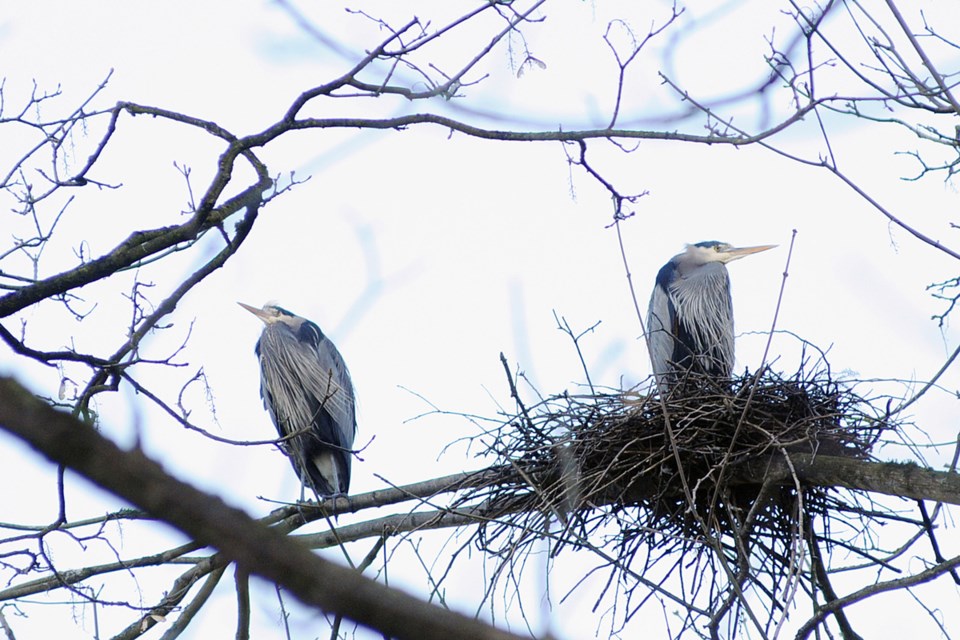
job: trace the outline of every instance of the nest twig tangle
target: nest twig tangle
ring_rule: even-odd
[[[787,378],[769,370],[723,382],[693,374],[666,394],[630,392],[553,396],[527,408],[518,400],[519,412],[483,438],[487,453],[498,457],[501,480],[465,498],[482,499],[498,517],[479,529],[475,542],[487,553],[500,558],[505,569],[517,565],[538,540],[549,540],[553,556],[566,548],[595,551],[607,576],[599,582],[598,607],[612,587],[620,590],[613,606],[623,624],[653,595],[683,605],[683,629],[718,638],[745,621],[766,635],[782,623],[791,598],[800,588],[813,597],[830,589],[820,550],[826,545],[845,545],[865,529],[864,521],[885,515],[860,504],[867,498],[856,492],[803,484],[796,478],[772,481],[763,473],[766,464],[801,454],[868,459],[883,430],[895,428],[888,413],[856,394],[851,386],[834,381],[828,369],[801,370]]]

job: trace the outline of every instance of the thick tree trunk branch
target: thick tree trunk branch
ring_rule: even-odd
[[[0,381],[0,427],[18,436],[47,457],[76,471],[95,483],[164,520],[195,539],[220,550],[245,570],[259,575],[285,588],[307,603],[337,614],[396,638],[423,639],[473,638],[515,640],[518,636],[493,628],[475,619],[428,604],[414,597],[363,577],[356,572],[318,557],[303,545],[255,521],[243,512],[172,477],[140,450],[124,451],[85,424],[44,404],[10,378],[2,377]]]
[[[806,454],[790,454],[790,462],[779,456],[764,464],[756,463],[733,473],[732,479],[751,482],[771,481],[793,483],[795,477],[805,483],[817,485],[838,487],[911,499],[932,501],[960,505],[960,474],[933,470],[910,463],[886,462],[874,462],[834,456],[818,456]]]

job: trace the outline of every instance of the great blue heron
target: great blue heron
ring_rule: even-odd
[[[297,434],[282,444],[303,485],[311,487],[319,497],[348,493],[350,480],[351,453],[356,431],[354,391],[350,375],[342,357],[334,345],[314,323],[271,303],[260,309],[241,303],[237,303],[263,321],[265,326],[255,348],[261,371],[261,396],[268,413],[282,438]]]
[[[777,245],[767,245],[738,248],[715,240],[688,245],[685,251],[671,258],[659,271],[650,301],[647,321],[648,343],[654,373],[660,384],[668,387],[677,382],[687,370],[724,379],[731,376],[734,363],[734,327],[729,277],[725,263],[772,248]]]

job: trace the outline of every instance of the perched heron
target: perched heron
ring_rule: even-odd
[[[734,363],[734,328],[729,276],[725,264],[731,261],[776,247],[772,245],[737,248],[725,243],[708,241],[687,245],[685,251],[671,258],[659,271],[650,301],[647,321],[648,343],[654,373],[660,383],[668,386],[677,382],[681,374],[688,371],[724,378],[731,377]]]
[[[284,442],[283,447],[303,485],[311,487],[318,497],[347,494],[350,481],[351,453],[356,431],[354,391],[350,375],[340,353],[316,324],[270,303],[260,309],[241,303],[237,303],[263,321],[265,326],[255,348],[261,371],[261,396],[268,413],[282,438],[297,434]]]

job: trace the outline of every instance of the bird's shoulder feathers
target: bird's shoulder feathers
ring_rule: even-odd
[[[318,325],[308,320],[304,320],[297,331],[297,338],[302,342],[309,344],[316,349],[326,338]]]

